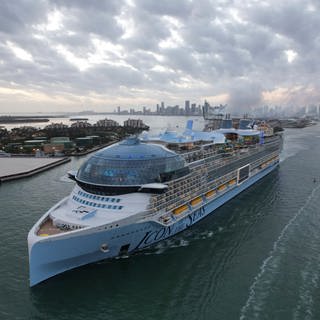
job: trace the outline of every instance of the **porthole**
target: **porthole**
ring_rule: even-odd
[[[109,248],[107,244],[105,243],[100,246],[100,250],[104,253],[108,252],[109,250]]]

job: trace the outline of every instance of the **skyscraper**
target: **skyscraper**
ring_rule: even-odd
[[[163,114],[165,110],[164,102],[161,102],[161,104],[160,113]]]
[[[187,100],[185,102],[185,114],[188,115],[190,114],[190,102],[191,101]]]
[[[196,112],[196,105],[194,102],[191,106],[191,110],[192,114],[195,114]]]

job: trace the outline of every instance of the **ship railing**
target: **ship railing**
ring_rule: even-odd
[[[214,176],[215,174],[219,173],[219,170],[224,172],[220,172],[220,176],[222,173],[223,175],[228,172],[230,172],[235,169],[240,166],[242,162],[244,165],[248,158],[253,158],[249,160],[249,162],[253,162],[257,159],[253,159],[256,157],[260,157],[262,156],[261,151],[264,152],[268,152],[265,150],[260,150],[260,152],[258,153],[249,153],[245,155],[247,156],[241,156],[233,157],[233,158],[229,160],[219,161],[214,162],[208,165],[207,163],[207,171],[208,175]]]
[[[192,166],[189,166],[194,170],[204,166],[207,168],[211,168],[207,170],[210,172],[221,170],[222,168],[226,168],[225,170],[223,171],[229,172],[227,171],[232,171],[232,166],[239,165],[239,162],[244,162],[249,158],[254,158],[249,160],[251,162],[255,161],[254,157],[260,157],[262,153],[269,153],[274,148],[274,152],[279,149],[279,145],[271,144],[273,145],[271,145],[267,147],[262,147],[253,151],[252,150],[242,154],[234,154],[232,157],[228,158],[229,157],[218,158],[206,159],[206,161],[200,161]],[[226,166],[230,166],[228,170]]]
[[[219,147],[217,147],[213,149],[208,149],[202,148],[189,152],[183,153],[181,154],[185,159],[188,163],[190,163],[204,159],[205,159],[209,158],[218,154],[227,154],[230,152],[223,152],[225,151],[217,148]],[[246,153],[252,151],[252,149],[260,149],[264,146],[268,146],[271,144],[278,144],[280,139],[277,137],[271,137],[273,138],[269,138],[265,139],[265,143],[262,145],[258,144],[260,143],[246,145],[240,148],[235,148],[231,153],[230,151],[231,154],[238,153],[243,153],[246,149]]]
[[[197,165],[193,167],[192,172],[187,179],[180,179],[180,181],[175,181],[169,182],[171,191],[165,195],[157,196],[151,203],[149,208],[153,211],[162,210],[160,209],[166,208],[166,210],[171,210],[173,205],[173,207],[181,205],[185,203],[195,196],[200,195],[214,187],[216,185],[223,183],[223,181],[227,181],[233,177],[236,177],[237,170],[231,166],[237,164],[240,160],[267,150],[264,147],[255,152],[251,150],[244,154],[237,154],[229,160],[224,157],[224,162],[218,161],[212,163],[209,170],[203,165],[207,162],[203,161]],[[277,150],[259,159],[250,162],[255,167],[273,157],[278,155]],[[205,177],[212,175],[214,175],[215,171],[224,167],[226,168],[224,175],[215,179],[210,183],[208,183]],[[194,193],[195,189],[197,189],[198,193]],[[273,148],[277,145],[273,144]]]
[[[221,154],[220,155],[216,155],[209,157],[211,158],[206,158],[198,160],[189,164],[189,168],[192,169],[194,169],[203,166],[205,164],[210,164],[211,162],[213,163],[215,161],[220,161],[220,159],[224,158]],[[227,155],[225,158],[228,157]]]
[[[218,187],[221,185],[222,185],[237,177],[237,170],[235,170],[231,172],[208,183],[205,192],[209,191]]]
[[[237,171],[234,171],[227,174],[222,177],[216,179],[211,182],[207,182],[206,178],[202,179],[202,181],[199,181],[198,186],[193,185],[188,191],[186,186],[184,189],[179,189],[169,195],[171,196],[163,196],[163,199],[155,200],[149,205],[149,209],[156,213],[163,209],[167,212],[170,211],[179,206],[190,202],[194,198],[200,196],[209,191],[223,184],[224,184],[233,179],[237,177]]]
[[[187,203],[194,197],[200,196],[209,191],[215,189],[233,179],[237,179],[237,169],[226,174],[221,177],[217,178],[210,182],[204,181],[198,184],[197,192],[194,192],[195,184],[187,190],[178,189],[170,194],[170,196],[164,196],[160,199],[156,200],[150,204],[149,208],[153,214],[157,214],[161,211],[168,212],[173,210],[174,208]],[[251,164],[253,169],[262,163],[278,155],[276,151],[256,161]],[[196,178],[199,179],[199,177]]]
[[[242,159],[251,156],[251,155],[260,153],[262,151],[274,148],[274,147],[278,148],[279,147],[279,143],[278,142],[274,142],[267,145],[263,145],[259,147],[252,148],[247,151],[242,153],[237,151],[235,151],[231,152],[223,155],[226,155],[221,157],[214,159],[216,158],[207,158],[190,165],[190,168],[195,168],[204,164],[204,160],[207,165],[209,164],[211,165],[219,165],[216,167],[218,167],[222,166],[219,164],[225,165],[234,161],[239,161],[237,160]]]
[[[203,161],[198,161],[198,162],[191,165],[190,164],[190,168],[195,169],[204,165],[205,164],[208,166],[214,166],[219,167],[227,164],[233,161],[235,161],[241,158],[249,156],[251,153],[247,152],[246,153],[242,155],[238,153],[234,152],[230,152],[232,153],[225,154],[222,156],[214,158],[208,158],[201,160]]]
[[[218,153],[220,152],[215,152],[215,154],[230,155],[239,155],[258,152],[265,148],[268,148],[274,146],[279,146],[280,144],[280,139],[278,138],[273,141],[269,141],[266,143],[262,145],[258,144],[258,143],[253,145],[249,145],[243,148],[235,149],[234,149],[230,152]],[[208,156],[204,158],[207,159],[209,159],[213,156]]]
[[[275,135],[271,136],[268,136],[264,138],[265,143],[273,142],[274,141],[279,140],[279,135]]]
[[[218,170],[223,168],[227,169],[223,171],[227,172],[221,177],[217,178],[211,183],[204,182],[198,183],[198,187],[200,187],[199,191],[200,193],[206,191],[205,189],[201,188],[201,186],[207,186],[210,190],[214,185],[218,185],[233,178],[237,176],[237,168],[236,168],[232,167],[232,163],[228,164],[230,165],[224,165],[220,167],[217,167],[207,171],[206,174],[207,176],[214,175],[216,170],[218,171]],[[266,161],[278,155],[278,151],[275,151],[270,154],[263,156],[263,158],[256,160],[251,162],[253,168]],[[176,191],[175,193],[171,193],[171,198],[163,198],[163,206],[166,202],[166,204],[172,199],[174,203],[176,196]],[[195,196],[194,192],[191,193],[191,191],[185,188],[184,193],[186,193],[189,197],[191,196]],[[198,176],[194,178],[198,180],[201,181],[201,175]],[[189,188],[193,190],[196,186],[194,183],[193,185]],[[239,163],[237,163],[237,167],[239,166]],[[187,193],[190,192],[190,195]]]
[[[190,163],[201,160],[218,154],[218,151],[216,150],[209,151],[201,149],[200,149],[198,150],[197,150],[186,153],[181,154],[184,158],[187,163]]]
[[[170,206],[171,203],[176,203],[180,202],[176,199],[181,199],[181,202],[188,200],[193,195],[192,191],[200,188],[203,181],[201,181],[201,175],[197,172],[193,172],[193,174],[183,181],[173,183],[166,194],[162,195],[155,196],[154,200],[152,201],[153,207],[159,207],[159,206],[163,207]]]
[[[231,168],[230,166],[230,169],[226,168],[226,171],[229,171],[229,173],[225,174],[221,177],[216,179],[212,182],[211,183],[207,183],[207,189],[209,189],[209,190],[230,180],[237,177],[237,169]],[[252,162],[251,163],[252,168],[254,168],[267,161],[277,156],[278,156],[278,152],[276,151],[273,152],[265,156],[260,159],[256,160]],[[208,170],[208,176],[210,173],[210,171],[214,171],[215,170],[210,170],[209,172]],[[225,167],[225,164],[224,166],[221,167]]]
[[[276,151],[270,154],[259,159],[251,163],[251,168],[252,170],[256,168],[263,163],[269,160],[278,156],[278,152]]]

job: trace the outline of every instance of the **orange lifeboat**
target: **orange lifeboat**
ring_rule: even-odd
[[[179,215],[186,211],[187,209],[188,211],[188,205],[185,205],[181,206],[173,210],[173,214],[175,215]]]
[[[216,194],[216,190],[211,190],[209,191],[205,194],[206,198],[210,198],[214,196]]]
[[[226,185],[225,184],[218,187],[218,191],[221,192],[225,190],[226,189]]]
[[[192,206],[195,206],[202,202],[202,197],[200,196],[198,197],[197,197],[192,200],[190,201],[192,202],[190,202]]]

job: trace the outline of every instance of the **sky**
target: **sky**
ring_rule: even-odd
[[[205,98],[213,105],[222,103],[239,112],[265,105],[279,105],[289,108],[305,105],[320,104],[320,61],[320,2],[309,0],[214,0],[105,0],[1,0],[0,5],[0,113],[23,112],[56,112],[85,110],[112,111],[118,106],[124,108],[148,106],[153,108],[162,101],[167,105],[184,105],[185,100],[202,104]]]

